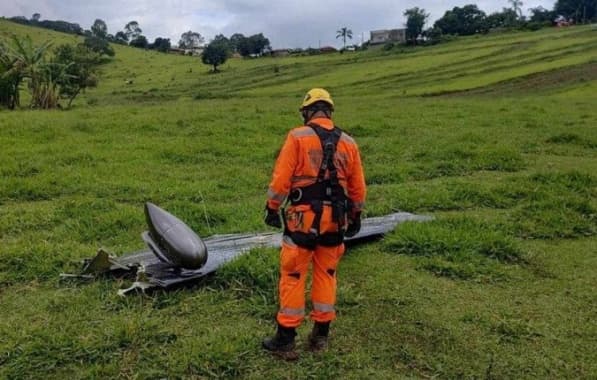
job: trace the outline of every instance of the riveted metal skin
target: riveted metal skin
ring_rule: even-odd
[[[142,236],[154,254],[162,261],[176,267],[187,269],[198,269],[204,266],[207,261],[208,255],[206,245],[197,234],[178,218],[152,203],[147,202],[144,209],[149,231]]]

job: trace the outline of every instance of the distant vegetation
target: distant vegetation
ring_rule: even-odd
[[[524,5],[523,0],[507,0],[511,7],[505,7],[501,10],[488,15],[475,4],[468,4],[461,7],[457,6],[448,11],[429,28],[423,29],[429,16],[423,8],[415,7],[403,11],[406,18],[407,43],[415,45],[420,43],[433,44],[451,39],[450,36],[459,36],[476,34],[498,29],[514,29],[535,30],[556,24],[556,20],[561,20],[566,24],[583,24],[597,20],[597,0],[557,0],[551,11],[541,6],[529,9],[530,17],[523,16],[522,10]],[[58,20],[41,20],[40,13],[34,13],[29,20],[23,16],[13,17],[9,20],[22,24],[36,26],[66,33],[97,37],[113,43],[124,44],[145,49],[154,49],[166,53],[171,47],[170,39],[157,37],[152,44],[145,37],[138,22],[133,20],[127,23],[122,31],[112,34],[108,33],[105,21],[97,18],[89,30],[84,30],[79,24]],[[240,33],[234,33],[227,39],[229,52],[239,54],[244,57],[260,55],[271,50],[269,40],[260,33],[247,37]],[[179,49],[195,49],[203,46],[205,39],[200,33],[189,30],[181,35],[178,45]],[[342,38],[344,51],[346,48],[346,39],[352,39],[352,30],[345,26],[337,31],[336,38]],[[298,49],[301,53],[304,49]]]
[[[510,7],[505,7],[500,11],[492,13],[488,15],[475,4],[468,4],[461,7],[457,6],[445,12],[443,16],[436,21],[431,28],[424,29],[428,16],[425,10],[417,7],[405,10],[404,15],[407,20],[406,24],[407,44],[434,44],[450,40],[455,36],[463,36],[488,33],[493,30],[508,30],[512,29],[529,30],[537,30],[544,27],[555,25],[559,22],[566,25],[592,22],[597,20],[597,2],[592,0],[558,0],[555,4],[553,10],[548,10],[540,6],[529,9],[531,17],[527,17],[522,14],[522,7],[524,3],[520,0],[509,0]],[[387,49],[392,47],[388,45]]]
[[[97,80],[93,69],[103,57],[112,57],[115,53],[111,43],[164,52],[174,50],[169,38],[157,37],[151,44],[144,35],[139,22],[133,20],[128,22],[121,31],[111,35],[104,20],[96,19],[89,30],[83,30],[79,24],[62,21],[41,20],[41,14],[35,13],[28,19],[22,16],[9,19],[18,23],[56,30],[62,32],[84,36],[84,42],[71,50],[63,49],[62,61],[48,61],[44,56],[49,46],[33,47],[22,41],[1,42],[2,62],[0,66],[0,104],[12,109],[20,104],[19,88],[25,80],[32,96],[31,107],[40,108],[58,108],[60,99],[68,99],[68,107],[79,93],[88,87],[94,86]],[[424,29],[429,15],[423,8],[415,7],[405,10],[403,14],[406,18],[406,45],[431,45],[451,40],[456,36],[464,36],[487,33],[493,30],[505,30],[514,29],[535,30],[558,23],[568,24],[589,22],[597,19],[597,2],[593,0],[557,0],[552,11],[542,7],[530,8],[531,16],[527,18],[522,13],[523,2],[519,0],[508,0],[511,6],[488,15],[475,4],[469,4],[449,10],[428,29]],[[211,72],[217,72],[230,56],[257,57],[273,52],[269,40],[262,33],[246,36],[240,33],[234,33],[229,37],[219,34],[205,46],[205,39],[200,33],[189,30],[181,35],[176,51],[185,54],[202,55],[201,62],[211,66]],[[352,39],[353,33],[346,25],[336,31],[336,38],[342,39],[343,46],[341,52],[347,50],[346,41]],[[306,55],[320,54],[323,49],[288,49],[285,54]],[[396,46],[396,42],[388,42],[382,49],[388,52]],[[25,49],[33,49],[30,56]]]
[[[65,100],[68,108],[80,92],[97,85],[97,78],[95,74],[95,67],[102,62],[102,57],[105,53],[106,46],[92,45],[97,41],[92,37],[88,37],[85,42],[76,45],[64,44],[57,46],[50,57],[49,50],[52,44],[48,42],[36,46],[29,37],[20,38],[14,35],[8,40],[0,40],[0,105],[12,109],[20,106],[20,99],[21,88],[24,83],[29,91],[31,108],[48,109],[62,106],[60,100]],[[109,55],[114,55],[112,50]]]

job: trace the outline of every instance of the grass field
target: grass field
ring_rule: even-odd
[[[587,26],[466,38],[432,47],[293,58],[232,59],[214,76],[195,58],[166,55],[117,46],[115,61],[102,66],[99,87],[79,97],[69,111],[0,110],[0,378],[391,378],[597,378],[597,27]],[[58,273],[77,271],[79,260],[92,256],[100,245],[118,254],[143,248],[139,235],[145,228],[142,203],[150,200],[180,217],[202,236],[218,233],[263,231],[262,208],[274,158],[289,128],[300,123],[297,109],[304,92],[315,85],[329,87],[337,103],[336,121],[356,138],[362,152],[369,190],[367,216],[374,216],[400,210],[436,216],[434,223],[403,225],[383,240],[348,251],[339,269],[338,320],[333,326],[331,350],[315,356],[300,348],[301,359],[295,364],[275,360],[260,349],[260,340],[272,332],[276,308],[277,250],[257,249],[194,287],[120,299],[115,292],[131,280],[98,279],[89,283],[59,282]],[[0,21],[0,33],[30,34],[36,40],[73,41],[73,37]],[[310,325],[300,328],[299,341],[304,343]]]

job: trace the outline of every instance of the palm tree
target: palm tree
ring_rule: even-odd
[[[508,0],[511,5],[512,5],[512,9],[518,14],[520,20],[521,18],[522,20],[522,8],[523,4],[522,0]]]
[[[346,40],[347,38],[352,39],[353,35],[352,30],[351,30],[346,27],[342,27],[341,29],[337,30],[337,34],[336,38],[338,38],[342,37],[343,41],[343,47],[345,50],[346,46]]]

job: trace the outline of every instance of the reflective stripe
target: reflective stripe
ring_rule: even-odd
[[[347,142],[347,143],[356,145],[356,143],[354,139],[350,136],[345,133],[342,133],[340,140],[343,141]]]
[[[286,235],[283,235],[283,242],[287,244],[289,246],[293,248],[297,246],[293,240],[292,240],[290,236]]]
[[[305,312],[304,308],[293,308],[283,307],[285,308],[281,308],[279,311],[280,314],[296,316],[304,316]]]
[[[363,202],[354,202],[354,208],[358,210],[362,210],[365,206],[365,203]]]
[[[286,196],[287,195],[277,193],[271,188],[269,188],[267,194],[268,198],[269,198],[276,201],[282,202],[285,200]]]
[[[313,302],[313,308],[315,311],[326,312],[334,312],[335,310],[334,305],[332,304],[328,304]]]
[[[308,127],[301,127],[303,128],[298,128],[292,131],[291,134],[292,136],[297,137],[309,136],[316,135],[315,131],[312,128]]]

